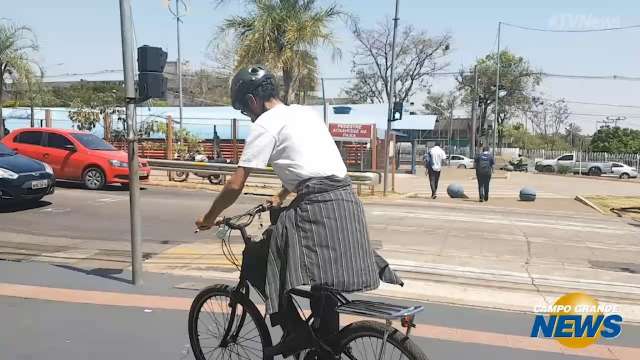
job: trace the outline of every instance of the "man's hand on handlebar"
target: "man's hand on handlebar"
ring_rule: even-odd
[[[223,224],[224,220],[224,218],[223,217],[219,217],[213,221],[205,216],[205,217],[196,220],[195,224],[198,230],[208,230],[215,226],[219,226]]]
[[[268,207],[279,208],[282,206],[283,200],[277,195],[275,195],[270,198],[270,199],[266,201],[265,205]]]

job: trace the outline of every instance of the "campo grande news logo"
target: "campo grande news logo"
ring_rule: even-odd
[[[559,341],[562,345],[572,348],[584,348],[597,342],[599,338],[612,339],[620,335],[622,328],[623,317],[617,313],[617,305],[608,304],[604,305],[599,304],[595,298],[583,293],[576,292],[567,294],[561,297],[552,305],[537,306],[534,310],[537,315],[534,320],[530,336],[534,337],[553,338]]]

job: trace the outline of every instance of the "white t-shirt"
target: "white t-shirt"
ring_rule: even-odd
[[[443,160],[446,158],[446,153],[438,146],[434,146],[429,150],[432,160],[432,170],[435,171],[440,171],[441,169]]]
[[[269,163],[286,188],[291,191],[295,191],[297,184],[301,181],[312,177],[335,176],[342,177],[346,176],[347,170],[337,147],[321,117],[310,108],[298,105],[279,105],[264,113],[252,124],[238,165],[247,168],[265,168]]]

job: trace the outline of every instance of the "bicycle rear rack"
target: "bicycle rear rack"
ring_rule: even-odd
[[[407,337],[410,333],[411,329],[415,327],[414,319],[416,314],[424,310],[424,306],[405,306],[380,302],[361,300],[350,300],[338,291],[326,288],[322,290],[326,291],[335,297],[338,301],[339,305],[336,309],[338,313],[351,315],[368,317],[385,320],[387,325],[391,325],[391,320],[400,320],[401,326],[407,329],[406,332]],[[303,289],[297,288],[289,290],[291,294],[305,298],[310,299],[312,295],[311,291]]]

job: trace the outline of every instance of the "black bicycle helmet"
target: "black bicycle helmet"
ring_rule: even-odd
[[[245,110],[246,104],[246,96],[250,94],[262,84],[268,81],[274,81],[274,77],[264,66],[258,65],[253,65],[251,66],[240,69],[232,79],[230,87],[230,96],[233,108],[237,110]]]

